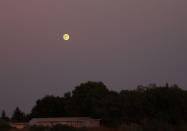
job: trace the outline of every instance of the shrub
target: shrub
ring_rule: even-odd
[[[66,126],[62,125],[56,125],[50,129],[52,130],[50,131],[75,131],[73,127]]]
[[[143,129],[140,125],[136,124],[128,124],[124,125],[121,125],[120,127],[120,131],[143,131]]]
[[[9,124],[7,124],[9,123],[3,120],[0,120],[0,131],[3,130],[4,131],[8,131],[10,128]]]
[[[54,125],[56,126],[52,127],[50,131],[87,131],[87,129],[85,128],[75,128],[70,126],[62,125]]]
[[[31,128],[30,126],[30,131],[50,131],[49,127],[39,126],[32,126]]]
[[[150,121],[145,125],[144,130],[147,131],[173,131],[174,127],[170,124],[166,122],[162,121],[161,121],[154,120]]]

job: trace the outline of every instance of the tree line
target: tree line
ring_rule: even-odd
[[[31,113],[27,114],[23,112],[18,108],[16,108],[11,118],[7,118],[5,111],[2,112],[1,119],[8,121],[19,122],[23,122],[28,121],[32,118],[63,117],[89,117],[102,119],[101,120],[102,125],[116,127],[122,125],[135,124],[139,126],[143,127],[147,125],[162,123],[176,126],[181,125],[187,124],[187,91],[180,88],[176,85],[169,86],[168,84],[162,86],[158,86],[154,84],[151,84],[147,86],[139,86],[135,89],[131,90],[122,90],[119,92],[108,89],[104,83],[100,82],[92,82],[88,81],[90,82],[82,83],[75,87],[73,91],[65,93],[64,96],[58,96],[48,95],[36,101],[35,105],[32,109]]]

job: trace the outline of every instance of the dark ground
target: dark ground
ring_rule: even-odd
[[[120,131],[118,129],[112,128],[107,128],[104,127],[100,128],[91,128],[87,130],[89,131]],[[9,131],[28,131],[30,130],[26,128],[24,129],[12,129]]]

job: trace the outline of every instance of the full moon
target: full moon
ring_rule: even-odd
[[[67,41],[68,40],[70,39],[70,35],[68,34],[64,34],[63,37],[63,39]]]

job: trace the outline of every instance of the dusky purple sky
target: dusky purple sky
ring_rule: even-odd
[[[187,89],[187,0],[28,0],[0,0],[0,111],[4,108],[10,115],[17,105],[28,113],[37,99],[49,94],[58,95],[62,96],[65,92],[70,91],[77,85],[88,80],[93,81],[102,81],[106,84],[108,88],[113,90],[132,89],[141,84],[145,85],[151,83],[155,83],[161,85],[167,82],[171,84],[177,83],[181,88]],[[70,41],[63,41],[60,36],[64,33],[68,33],[72,36]]]

